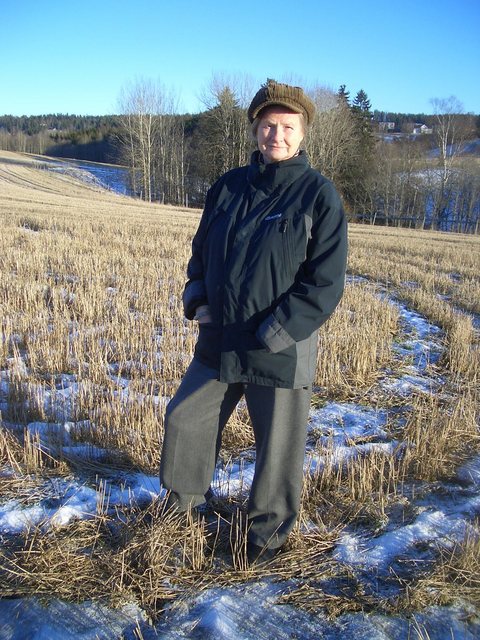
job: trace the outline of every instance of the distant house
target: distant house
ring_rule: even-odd
[[[433,133],[433,129],[428,127],[427,125],[420,123],[415,123],[413,127],[413,134],[416,135],[429,135]]]
[[[395,128],[395,122],[379,122],[378,125],[379,131],[382,132],[393,131]]]

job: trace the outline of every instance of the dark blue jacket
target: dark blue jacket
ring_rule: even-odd
[[[212,323],[200,323],[195,357],[206,365],[217,369],[222,382],[245,382],[296,389],[311,384],[315,372],[317,348],[317,330],[330,316],[341,298],[344,287],[347,247],[346,221],[338,194],[330,182],[310,166],[305,152],[283,162],[263,164],[259,152],[254,152],[251,165],[226,172],[209,190],[204,211],[192,245],[192,256],[188,265],[188,278],[183,297],[186,318],[192,319],[198,306],[204,304],[210,305]]]

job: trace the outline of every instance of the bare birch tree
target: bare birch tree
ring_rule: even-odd
[[[174,114],[177,106],[174,96],[161,85],[150,80],[140,79],[122,91],[119,101],[121,131],[120,140],[125,160],[131,171],[133,188],[144,199],[150,202],[154,199],[183,204],[183,167],[178,166],[183,162],[183,128],[176,126]]]
[[[463,113],[463,105],[454,95],[447,98],[434,98],[430,101],[434,109],[435,119],[434,136],[438,146],[439,169],[434,174],[433,181],[436,185],[434,192],[434,202],[432,214],[432,225],[441,228],[446,225],[450,201],[452,197],[451,185],[455,162],[461,150],[462,132],[458,115]]]
[[[150,80],[139,80],[122,91],[119,102],[121,114],[120,118],[124,139],[124,146],[132,175],[134,189],[138,191],[137,179],[141,185],[141,196],[148,201],[152,200],[153,157],[156,134],[156,123],[154,115],[157,111],[157,102],[158,98],[156,88]]]

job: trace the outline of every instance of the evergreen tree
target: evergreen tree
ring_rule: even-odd
[[[351,109],[355,124],[356,153],[355,162],[349,167],[350,187],[349,199],[355,212],[363,215],[370,214],[373,206],[372,197],[372,186],[375,176],[375,139],[372,127],[371,103],[365,91],[361,89],[354,98]]]
[[[370,114],[371,110],[371,103],[365,91],[362,88],[356,95],[353,102],[353,108],[355,111],[359,111],[365,114]]]
[[[208,182],[212,183],[221,175],[232,168],[244,165],[248,162],[250,151],[250,138],[248,122],[237,93],[236,87],[221,78],[215,79],[210,89],[211,95],[207,97],[210,104],[208,111],[204,115],[201,125],[203,136],[203,153],[208,171]]]
[[[337,96],[341,105],[345,105],[349,106],[350,104],[350,95],[349,91],[346,90],[346,84],[341,84],[338,91]]]

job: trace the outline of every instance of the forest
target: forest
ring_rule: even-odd
[[[317,107],[316,118],[306,137],[305,146],[313,166],[334,182],[342,196],[350,219],[375,224],[478,233],[480,229],[480,180],[479,161],[480,115],[464,113],[460,101],[455,97],[432,99],[433,114],[386,113],[374,110],[366,92],[360,89],[353,98],[343,84],[336,92],[318,85],[309,92]],[[57,114],[17,117],[0,115],[0,149],[128,166],[132,192],[144,200],[184,206],[202,207],[208,187],[225,171],[248,163],[254,144],[245,112],[254,89],[239,81],[217,77],[213,79],[203,99],[205,110],[196,114],[178,114],[174,96],[162,87],[147,80],[138,81],[122,92],[118,115],[84,116]]]

